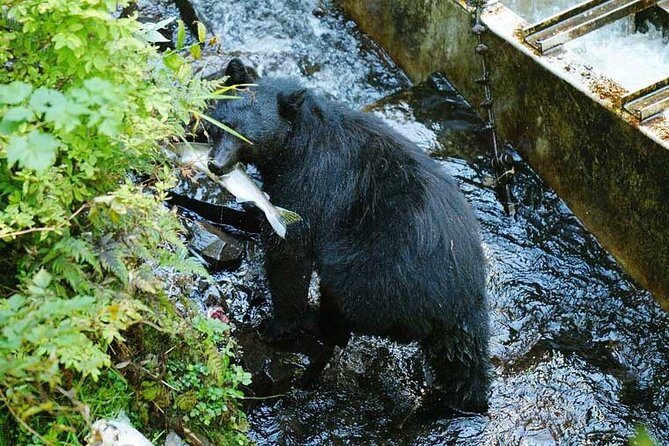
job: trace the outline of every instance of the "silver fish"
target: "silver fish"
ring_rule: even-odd
[[[251,202],[262,210],[273,229],[281,238],[285,238],[288,225],[301,221],[302,219],[298,214],[292,211],[275,206],[269,201],[269,196],[259,189],[255,182],[247,175],[242,164],[238,162],[231,171],[221,176],[214,175],[208,168],[210,145],[201,143],[182,143],[175,146],[174,152],[178,155],[178,164],[192,167],[204,173],[211,179],[225,188],[236,197],[237,202]]]

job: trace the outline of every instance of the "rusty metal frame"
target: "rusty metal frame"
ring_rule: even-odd
[[[593,31],[614,21],[656,5],[657,0],[588,0],[568,10],[561,12],[538,23],[531,25],[523,30],[526,42],[542,53],[583,35]]]
[[[636,91],[626,95],[622,98],[623,108],[628,112],[632,114],[642,121],[651,117],[669,108],[669,77],[660,81]]]

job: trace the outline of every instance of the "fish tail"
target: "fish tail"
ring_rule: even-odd
[[[294,224],[303,220],[301,216],[297,213],[280,207],[276,207],[280,218],[288,225]]]
[[[286,233],[286,226],[283,221],[281,217],[280,213],[276,213],[270,212],[272,213],[266,213],[266,217],[268,221],[273,229],[281,238],[285,239]]]

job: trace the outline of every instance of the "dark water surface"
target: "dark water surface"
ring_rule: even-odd
[[[244,1],[194,0],[199,16],[221,37],[226,50],[255,63],[261,75],[291,75],[354,108],[369,107],[426,150],[431,151],[447,171],[456,177],[480,220],[489,268],[488,288],[492,317],[494,376],[489,416],[442,419],[416,415],[399,428],[399,422],[419,397],[423,379],[420,351],[414,346],[401,346],[376,338],[356,337],[329,367],[313,391],[294,390],[279,399],[260,405],[251,415],[251,437],[260,445],[451,445],[624,445],[637,423],[644,423],[661,443],[669,445],[669,318],[645,291],[636,286],[553,192],[522,161],[515,191],[523,205],[515,218],[506,218],[489,185],[491,173],[489,149],[480,136],[478,118],[442,77],[408,89],[408,80],[389,58],[329,3],[312,0],[252,0]],[[252,246],[239,271],[217,275],[223,290],[232,296],[231,309],[235,322],[254,325],[266,314],[268,294],[262,277],[261,254]]]

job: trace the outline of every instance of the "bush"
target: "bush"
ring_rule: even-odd
[[[153,412],[162,414],[154,427],[197,431],[203,419],[209,429],[192,434],[243,442],[244,417],[235,404],[242,394],[236,388],[249,377],[230,361],[234,347],[225,326],[204,323],[188,310],[179,316],[167,295],[165,282],[155,275],[156,268],[182,274],[207,274],[200,265],[188,256],[177,216],[163,205],[174,172],[165,163],[159,147],[185,136],[184,127],[203,109],[215,86],[192,76],[189,63],[176,50],[160,55],[149,41],[154,29],[144,27],[133,18],[114,18],[112,13],[129,2],[112,0],[4,0],[0,12],[0,94],[0,253],[0,388],[0,444],[81,444],[92,421],[98,416],[112,416],[125,409],[134,421],[148,423]],[[191,368],[197,379],[190,387],[170,375]],[[178,403],[187,393],[195,405]]]

